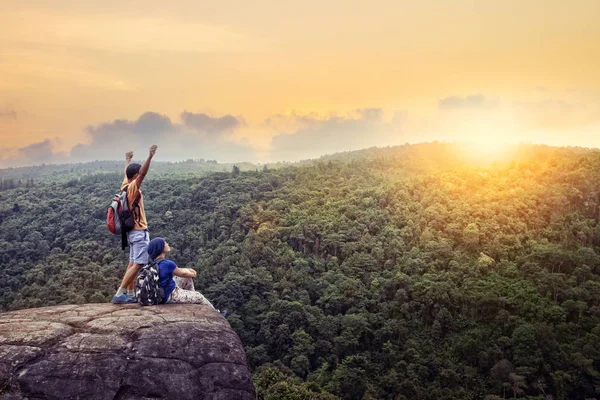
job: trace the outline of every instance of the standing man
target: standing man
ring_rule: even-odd
[[[125,275],[117,292],[113,297],[112,302],[115,304],[134,303],[137,301],[133,289],[133,285],[135,278],[141,267],[147,263],[148,259],[148,255],[147,251],[149,240],[149,235],[142,194],[140,187],[149,169],[151,161],[157,149],[157,145],[152,145],[149,150],[149,155],[144,164],[130,163],[133,155],[131,151],[126,153],[125,172],[125,176],[121,186],[121,192],[127,187],[127,200],[130,210],[138,197],[137,206],[132,211],[134,218],[134,229],[127,233],[127,238],[130,249],[129,261]]]

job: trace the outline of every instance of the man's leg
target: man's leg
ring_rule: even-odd
[[[127,289],[123,288],[122,284],[121,284],[118,289],[116,294],[114,295],[117,296],[117,297],[123,294],[127,293]],[[129,261],[128,266],[127,264],[125,275],[126,275],[128,270],[134,265],[135,265],[133,261]]]
[[[116,296],[113,299],[113,303],[136,302],[135,297],[127,294],[127,291],[130,286],[133,290],[136,275],[139,271],[147,262],[148,258],[147,249],[149,241],[149,235],[148,231],[132,231],[128,233],[128,241],[130,248],[130,261]],[[120,299],[122,294],[127,295]]]
[[[133,286],[135,282],[135,278],[140,270],[143,266],[145,264],[132,264],[127,270],[123,279],[120,286],[123,289],[127,288],[130,286],[134,287]]]
[[[125,295],[123,294],[127,295],[127,288],[126,288],[121,285],[123,284],[119,285],[118,289],[112,300],[113,302],[118,304],[127,301],[125,300],[128,300],[121,296]],[[134,256],[129,235],[128,233],[127,235],[127,239],[130,250],[129,255],[129,260],[124,276],[125,276],[127,272],[134,264]]]
[[[127,289],[127,293],[129,297],[135,297],[135,287],[134,289],[135,280],[133,280],[128,284]],[[134,264],[135,266],[135,263],[131,262],[130,263],[127,268],[128,270],[133,267]]]

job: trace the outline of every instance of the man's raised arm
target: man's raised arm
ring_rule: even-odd
[[[124,171],[125,179],[127,179],[126,172],[127,168],[130,164],[131,160],[133,156],[133,152],[131,151],[130,151],[125,154],[126,162],[125,160]]]
[[[149,169],[150,164],[153,157],[154,156],[158,146],[156,145],[152,145],[149,150],[149,155],[145,162],[140,169],[139,174],[137,179],[138,183],[140,186],[142,182]]]

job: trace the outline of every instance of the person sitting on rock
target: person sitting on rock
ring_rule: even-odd
[[[165,299],[164,303],[187,304],[198,304],[207,305],[226,317],[227,311],[222,312],[218,310],[199,292],[194,289],[193,279],[197,275],[196,271],[190,268],[180,268],[172,261],[165,258],[171,250],[170,245],[162,238],[158,237],[151,240],[148,245],[148,252],[150,259],[156,261],[158,265],[160,284],[165,292]]]

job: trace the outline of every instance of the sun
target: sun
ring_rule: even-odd
[[[466,159],[475,161],[479,163],[491,163],[508,158],[512,147],[520,142],[517,132],[515,119],[512,114],[499,110],[482,112],[480,115],[473,115],[465,116],[457,121],[458,127],[456,134],[456,142],[463,153]]]
[[[471,152],[484,156],[491,156],[498,155],[504,153],[509,145],[509,143],[497,139],[491,138],[487,140],[483,140],[468,142],[465,145],[467,149]]]
[[[493,138],[489,138],[488,140],[484,140],[480,139],[476,141],[470,141],[459,143],[459,147],[465,159],[473,161],[479,164],[490,164],[494,162],[501,161],[509,157],[510,149],[512,145],[508,142],[503,140],[497,140]]]

